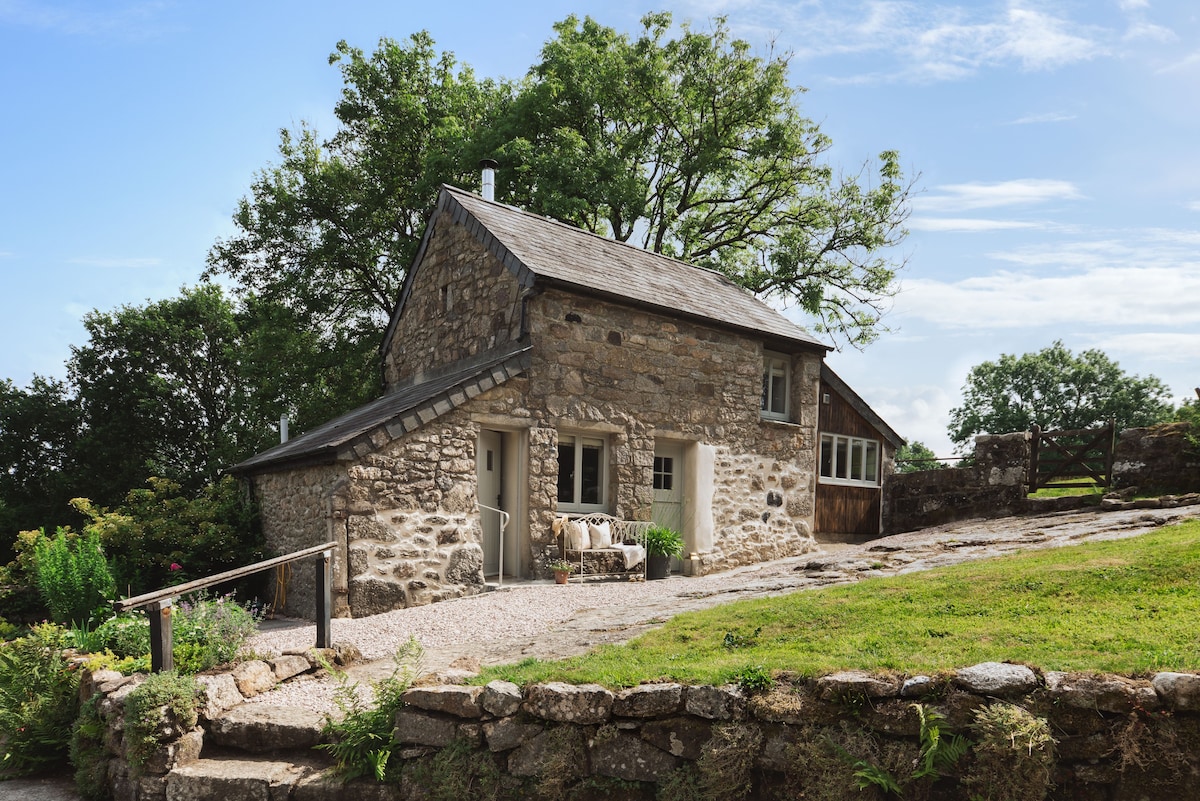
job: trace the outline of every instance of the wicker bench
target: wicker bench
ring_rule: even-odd
[[[647,521],[628,521],[601,512],[575,515],[563,515],[556,519],[554,529],[564,561],[577,565],[577,569],[572,578],[579,581],[604,578],[624,578],[641,577],[644,581],[646,574],[645,532],[654,525]],[[589,526],[602,526],[607,523],[611,534],[612,547],[595,548],[591,542]],[[568,522],[583,526],[589,533],[587,548],[572,548],[568,540]]]

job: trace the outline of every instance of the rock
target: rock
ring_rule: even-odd
[[[712,736],[712,723],[693,717],[678,717],[664,720],[649,721],[642,725],[640,732],[641,737],[661,750],[675,756],[694,761],[700,758],[703,746]]]
[[[1037,687],[1039,678],[1028,666],[1005,663],[987,662],[960,669],[955,674],[954,681],[960,686],[970,691],[986,695],[1004,696],[1025,693]]]
[[[1044,676],[1049,697],[1056,702],[1081,709],[1092,709],[1103,712],[1127,713],[1140,706],[1139,689],[1148,685],[1118,676],[1099,676],[1058,672],[1047,672]]]
[[[1154,675],[1151,681],[1151,685],[1166,707],[1179,711],[1200,709],[1200,675],[1168,672],[1162,672]]]
[[[203,759],[175,768],[167,777],[166,801],[206,801],[210,799],[225,799],[232,801],[243,799],[261,799],[265,801],[288,798],[290,789],[311,773],[313,769],[282,762],[270,762],[254,760],[218,760]]]
[[[816,684],[819,695],[823,700],[837,700],[847,698],[889,698],[898,696],[902,684],[899,679],[880,677],[864,671],[843,671],[818,678]]]
[[[902,684],[900,690],[900,696],[904,698],[915,698],[922,697],[929,694],[933,690],[935,685],[933,679],[928,676],[921,675],[908,678]]]
[[[341,778],[322,773],[314,773],[303,777],[293,786],[290,801],[331,801],[335,799],[353,799],[353,801],[398,801],[408,796],[403,796],[399,787],[389,784],[381,784],[368,777],[345,782]]]
[[[264,661],[252,660],[240,664],[235,667],[231,674],[239,692],[245,697],[252,697],[272,689],[276,683],[274,671]]]
[[[526,712],[537,717],[558,722],[581,724],[603,723],[609,719],[614,699],[613,693],[601,686],[593,684],[575,685],[558,682],[534,685],[528,688],[523,706]]]
[[[483,724],[482,731],[489,749],[493,752],[507,751],[518,747],[527,741],[542,733],[544,726],[533,723],[527,723],[511,717],[506,717]]]
[[[198,711],[202,718],[211,720],[226,710],[243,703],[244,699],[232,675],[228,673],[195,676],[196,681],[203,689],[203,697],[202,704]]]
[[[204,742],[204,733],[202,729],[195,729],[170,742],[161,745],[148,759],[143,769],[144,774],[160,776],[166,774],[177,766],[194,762],[199,759]]]
[[[614,716],[643,718],[662,717],[677,714],[682,706],[683,696],[683,686],[678,684],[646,684],[618,691],[611,710]]]
[[[484,687],[480,697],[480,703],[487,712],[498,717],[503,717],[515,714],[519,709],[523,699],[520,688],[515,683],[497,680],[490,682]]]
[[[585,772],[585,755],[582,734],[579,729],[568,727],[559,727],[544,732],[525,742],[511,753],[508,760],[508,773],[514,776],[521,777],[537,776],[546,773],[552,774],[557,781],[569,782],[582,777]]]
[[[320,713],[305,709],[256,703],[241,705],[212,719],[209,729],[209,736],[215,744],[233,748],[252,753],[310,749],[321,742],[325,716]]]
[[[413,681],[413,686],[465,685],[478,673],[452,668],[448,668],[421,675]]]
[[[442,747],[452,744],[458,733],[456,724],[451,720],[441,718],[426,712],[416,710],[402,709],[396,713],[393,737],[397,743],[402,744]]]
[[[629,781],[656,782],[677,766],[676,758],[634,735],[621,732],[608,737],[597,737],[590,748],[590,765],[593,773]]]
[[[121,714],[124,708],[125,698],[144,681],[146,677],[138,675],[128,682],[121,684],[111,691],[106,693],[98,705],[98,712],[107,718]]]
[[[726,685],[718,687],[710,686],[687,687],[685,709],[688,714],[711,720],[726,720],[738,718],[743,714],[745,707],[745,699],[740,689],[735,685]]]
[[[416,687],[406,690],[401,699],[409,706],[428,711],[453,715],[460,718],[479,718],[484,713],[479,701],[483,688],[477,686],[442,685],[427,687]]]
[[[277,681],[283,681],[306,672],[312,669],[308,660],[305,656],[291,654],[293,655],[284,655],[268,661]]]

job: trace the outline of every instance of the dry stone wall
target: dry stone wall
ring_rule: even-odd
[[[977,437],[974,463],[967,467],[892,474],[883,487],[883,526],[886,533],[893,534],[965,519],[1006,516],[1022,510],[1027,491],[1027,473],[1030,456],[1029,435],[1025,432]]]
[[[322,740],[317,713],[237,703],[312,664],[297,655],[230,674],[199,678],[204,688],[199,726],[173,728],[165,710],[158,748],[142,770],[130,770],[122,720],[124,700],[140,680],[102,671],[85,677],[81,688],[96,699],[105,728],[103,770],[116,799],[142,801],[219,797],[306,801],[358,798],[400,801],[447,797],[725,801],[729,799],[884,798],[878,787],[861,781],[865,772],[891,780],[904,798],[968,799],[1103,799],[1200,798],[1200,675],[1162,671],[1147,678],[1037,671],[1025,665],[987,662],[933,676],[905,676],[848,671],[811,679],[783,676],[770,687],[751,693],[738,687],[650,684],[613,691],[601,686],[548,683],[524,687],[498,680],[483,686],[445,685],[412,687],[395,715],[388,783],[362,779],[343,784],[310,749]],[[939,748],[959,750],[921,774],[932,728],[938,728]],[[237,753],[289,754],[290,762],[258,760],[243,778]],[[214,744],[232,757],[224,769],[205,756]]]
[[[1200,492],[1200,448],[1189,439],[1190,425],[1185,422],[1150,427],[1130,429],[1120,432],[1114,456],[1114,489],[1137,488],[1143,495],[1154,492],[1185,493]]]

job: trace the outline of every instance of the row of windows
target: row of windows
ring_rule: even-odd
[[[860,438],[828,434],[822,434],[819,461],[819,475],[828,483],[839,483],[878,486],[880,448],[878,441]]]

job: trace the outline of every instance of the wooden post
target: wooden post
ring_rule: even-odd
[[[331,552],[326,550],[315,559],[316,574],[315,580],[316,609],[315,613],[316,627],[316,648],[332,648],[331,641],[331,572],[330,568]]]
[[[151,641],[151,670],[155,673],[174,669],[172,625],[171,617],[173,598],[167,598],[150,604],[149,617]]]
[[[1031,440],[1030,445],[1030,459],[1028,470],[1027,493],[1032,494],[1038,489],[1039,453],[1040,449],[1041,429],[1037,424],[1031,426],[1030,436]]]

